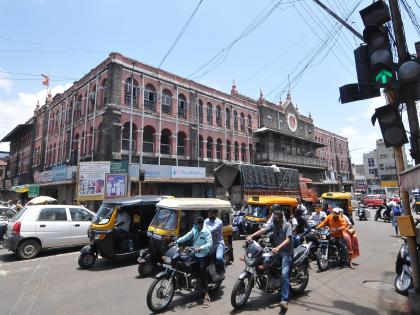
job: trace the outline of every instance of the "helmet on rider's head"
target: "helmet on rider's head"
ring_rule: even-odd
[[[344,211],[340,208],[336,207],[332,209],[332,212],[335,213],[340,214],[340,212]]]

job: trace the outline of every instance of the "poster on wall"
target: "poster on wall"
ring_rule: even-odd
[[[78,195],[78,201],[99,200],[103,200],[105,193],[105,174],[110,173],[110,163],[108,160],[103,162],[81,162],[79,172]]]
[[[127,173],[113,173],[109,174],[105,174],[105,198],[117,198],[126,197],[127,195]]]

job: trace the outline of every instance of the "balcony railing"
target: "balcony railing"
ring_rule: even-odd
[[[178,146],[177,149],[177,155],[185,156],[186,150],[184,146]]]
[[[125,139],[123,139],[122,142],[122,148],[121,146],[122,150],[130,151],[129,150],[129,145],[130,141]],[[131,148],[134,153],[136,150],[136,141],[134,140],[132,140],[132,148]]]
[[[155,107],[156,102],[154,101],[146,100],[144,101],[145,109],[147,110],[154,111],[156,110]]]
[[[154,143],[152,142],[148,142],[144,141],[143,144],[143,152],[147,152],[152,153],[154,152]]]
[[[160,153],[163,154],[171,154],[171,145],[169,144],[161,144],[160,149]]]
[[[312,166],[326,168],[328,167],[328,162],[319,159],[307,157],[290,155],[281,153],[269,152],[256,153],[256,162],[271,162],[286,163],[300,165]]]

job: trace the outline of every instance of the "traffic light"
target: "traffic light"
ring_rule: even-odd
[[[143,170],[139,170],[139,182],[144,182],[145,180],[145,171]]]
[[[402,120],[401,116],[398,110],[398,104],[392,103],[375,109],[375,112],[371,119],[373,125],[375,125],[376,120],[378,120],[386,148],[391,147],[400,146],[403,144],[408,143],[408,141],[405,130]]]
[[[412,60],[405,62],[399,67],[398,71],[398,75],[399,87],[408,87],[408,90],[413,92],[411,96],[416,100],[420,100],[420,59],[415,59],[417,60]],[[405,93],[400,93],[402,100],[404,101]]]

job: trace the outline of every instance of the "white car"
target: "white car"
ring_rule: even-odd
[[[89,243],[88,232],[94,213],[85,208],[80,206],[64,205],[35,205],[26,207],[19,211],[8,224],[4,240],[4,247],[14,252],[22,259],[30,259],[36,257],[41,249],[84,245]]]

